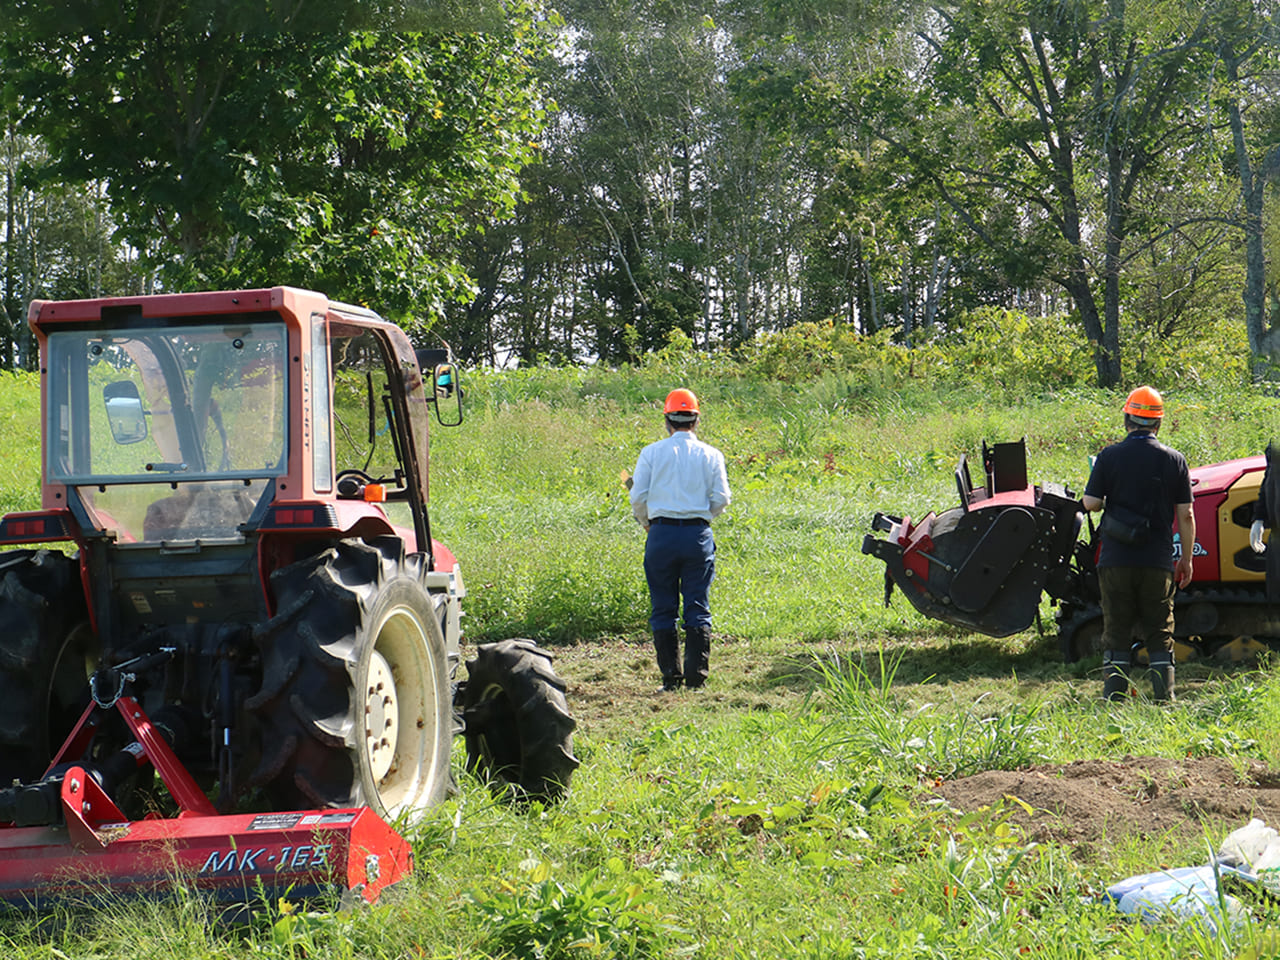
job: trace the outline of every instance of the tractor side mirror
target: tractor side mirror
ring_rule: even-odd
[[[462,404],[463,391],[460,383],[458,369],[454,363],[436,363],[432,375],[432,382],[434,386],[434,397],[437,419],[444,426],[458,426],[463,420]]]
[[[136,443],[146,439],[148,432],[142,400],[135,384],[128,380],[109,383],[102,390],[109,424],[115,443],[123,445]]]

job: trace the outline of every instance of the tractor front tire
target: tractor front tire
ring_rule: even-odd
[[[0,553],[0,786],[7,786],[15,779],[30,783],[40,777],[89,702],[88,672],[98,644],[89,624],[77,559],[52,550],[16,550]]]
[[[451,785],[449,766],[452,732],[451,661],[425,580],[426,562],[423,554],[407,554],[400,538],[380,537],[369,543],[347,539],[271,575],[277,612],[255,635],[263,664],[262,686],[245,704],[256,721],[259,745],[257,767],[247,783],[266,788],[279,808],[368,806],[386,820],[419,814],[442,799]]]
[[[475,658],[467,662],[467,679],[460,691],[468,769],[489,782],[496,797],[554,802],[562,797],[579,762],[573,754],[572,733],[576,725],[567,707],[564,684],[551,666],[552,655],[528,639],[510,639],[478,646]]]

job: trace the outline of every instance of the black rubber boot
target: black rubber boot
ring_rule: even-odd
[[[709,627],[686,627],[685,634],[684,675],[686,687],[699,688],[703,686],[708,676],[711,633]]]
[[[658,668],[662,675],[663,685],[662,690],[677,690],[682,684],[684,678],[681,674],[677,630],[673,628],[653,631],[653,640]]]
[[[1163,703],[1173,702],[1175,698],[1174,688],[1175,684],[1175,666],[1172,652],[1162,652],[1151,656],[1149,663],[1149,674],[1152,685],[1152,698],[1154,702]]]
[[[1118,654],[1113,651],[1104,652],[1103,666],[1103,697],[1105,701],[1117,702],[1122,700],[1128,695],[1130,687],[1128,673],[1130,662],[1128,656],[1123,654]]]

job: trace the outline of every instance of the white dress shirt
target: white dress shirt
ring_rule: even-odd
[[[644,526],[648,526],[650,518],[659,516],[677,519],[701,518],[709,521],[723,511],[731,499],[723,454],[713,447],[699,440],[691,430],[675,430],[671,435],[644,448],[637,461],[630,495],[634,516]]]

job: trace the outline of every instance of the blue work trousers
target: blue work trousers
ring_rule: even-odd
[[[683,595],[684,607],[683,621],[686,628],[711,627],[709,592],[714,577],[715,545],[710,526],[683,526],[654,524],[649,527],[645,549],[644,568],[651,598],[650,627],[652,631],[674,629],[677,624],[680,600]]]

